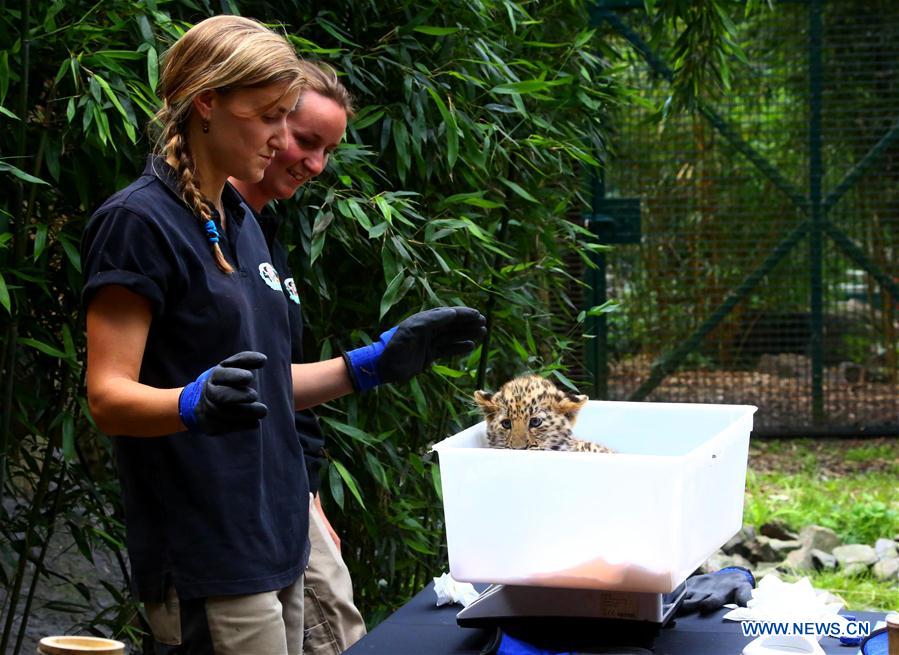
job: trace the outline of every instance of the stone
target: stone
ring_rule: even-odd
[[[754,527],[750,525],[746,525],[736,534],[722,546],[721,550],[728,555],[738,554],[746,558],[752,559],[752,547],[755,543],[756,537],[756,532]]]
[[[865,367],[853,362],[845,361],[838,364],[838,371],[841,378],[848,384],[853,385],[864,384],[866,377],[866,371]]]
[[[869,569],[869,565],[859,562],[851,563],[843,567],[842,571],[845,576],[850,577],[858,576],[866,574]]]
[[[899,575],[899,557],[881,559],[872,567],[872,573],[877,580],[884,581],[894,581]]]
[[[829,553],[842,544],[840,537],[831,529],[816,525],[810,525],[802,528],[799,535],[799,539],[802,544],[810,549],[817,549]]]
[[[810,571],[816,568],[810,549],[803,547],[788,553],[782,564],[782,568],[786,570],[799,572]]]
[[[784,378],[809,378],[811,371],[811,361],[809,357],[800,354],[792,353],[785,353],[775,354],[765,353],[760,358],[758,364],[758,372]]]
[[[757,546],[754,553],[755,557],[750,559],[758,561],[779,561],[784,559],[789,552],[802,548],[802,543],[797,540],[785,541],[787,540],[774,539],[763,535],[759,535],[756,540]]]
[[[811,559],[816,570],[823,571],[831,571],[836,570],[838,564],[836,558],[831,554],[819,549],[811,549],[809,552]]]
[[[752,569],[752,564],[745,558],[738,554],[729,555],[720,550],[708,559],[700,568],[702,573],[711,573],[730,566],[738,566],[748,569]]]
[[[881,538],[876,541],[874,548],[878,558],[881,560],[899,557],[899,547],[894,540],[883,538]]]
[[[798,539],[798,535],[789,529],[787,525],[781,521],[772,521],[761,526],[759,530],[760,534],[773,539],[789,541]]]
[[[758,562],[751,570],[755,578],[757,583],[769,573],[776,572],[782,563],[778,562]]]
[[[839,546],[833,549],[832,554],[837,560],[841,568],[846,569],[850,566],[860,564],[869,567],[878,561],[877,555],[875,549],[869,545],[859,544],[848,544],[850,545]]]

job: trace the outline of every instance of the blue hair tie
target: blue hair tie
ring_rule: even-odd
[[[204,228],[207,234],[207,237],[210,243],[214,244],[219,242],[219,235],[214,221],[210,219],[205,223]]]

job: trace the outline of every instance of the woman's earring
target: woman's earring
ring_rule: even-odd
[[[210,124],[208,120],[204,119],[202,121],[202,129],[203,133],[208,133],[209,131],[209,126]]]

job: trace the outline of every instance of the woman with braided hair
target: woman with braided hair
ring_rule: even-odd
[[[308,484],[300,443],[284,437],[293,426],[294,399],[286,299],[272,282],[269,250],[254,216],[226,181],[229,176],[257,182],[276,153],[286,148],[286,115],[294,108],[304,79],[294,51],[286,39],[251,19],[221,15],[201,22],[185,33],[165,55],[158,92],[164,103],[156,118],[162,130],[156,151],[137,180],[108,199],[95,213],[84,234],[85,283],[82,296],[87,318],[87,396],[96,425],[113,437],[125,506],[127,541],[134,592],[145,605],[158,653],[300,653],[302,646],[303,571],[308,553]]]
[[[309,558],[309,482],[293,413],[345,394],[411,378],[437,357],[470,351],[483,333],[483,316],[466,308],[444,308],[409,318],[373,343],[327,361],[292,365],[288,303],[258,218],[227,180],[258,183],[276,155],[288,147],[287,115],[294,109],[306,78],[290,44],[281,36],[250,19],[218,15],[193,26],[165,54],[158,92],[164,104],[157,116],[161,137],[141,176],[102,204],[86,227],[82,246],[85,278],[82,301],[87,313],[87,399],[98,428],[113,436],[122,489],[133,590],[144,604],[158,653],[190,653],[299,655],[303,640],[303,572]]]

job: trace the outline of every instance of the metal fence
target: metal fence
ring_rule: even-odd
[[[660,122],[652,120],[652,108],[614,116],[614,154],[602,180],[596,180],[591,226],[614,249],[597,259],[600,269],[589,274],[594,306],[607,296],[621,303],[618,311],[594,319],[587,351],[595,398],[757,404],[756,434],[899,434],[899,396],[897,392],[899,307],[899,4],[867,1],[781,3],[748,17],[740,27],[750,66],[737,64],[733,88],[725,99]],[[632,9],[635,3],[600,3],[593,14],[605,40],[628,65],[631,86],[658,108],[669,93],[670,71],[645,40],[642,12]]]

